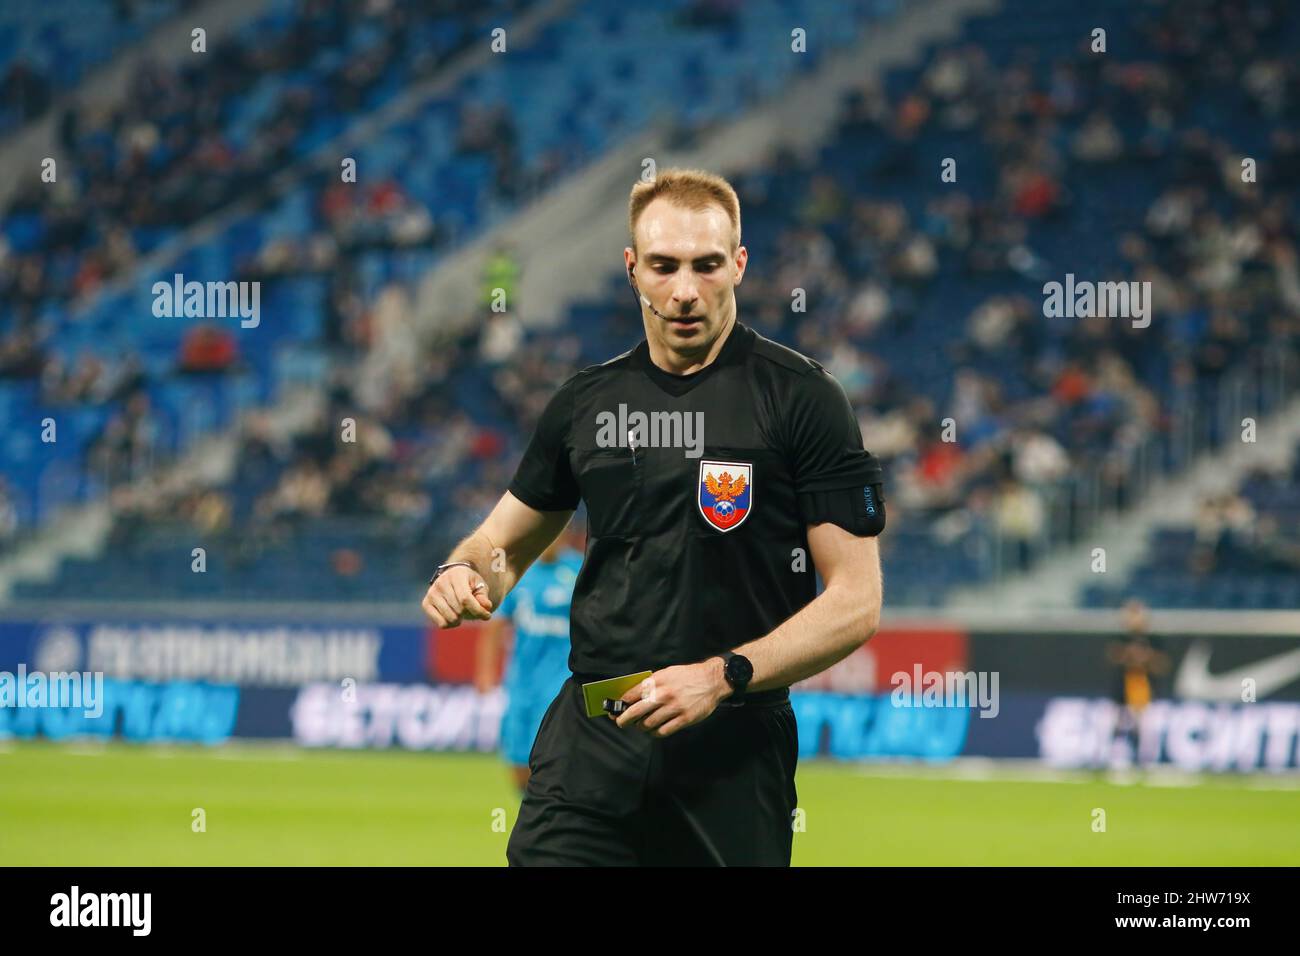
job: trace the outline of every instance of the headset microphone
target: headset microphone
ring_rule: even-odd
[[[641,293],[633,277],[633,268],[630,264],[627,268],[627,274],[629,283],[641,303],[659,318],[665,321],[673,321],[670,317],[665,315],[657,310],[646,296]]]

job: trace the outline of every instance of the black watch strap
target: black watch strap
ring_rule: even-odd
[[[732,651],[726,651],[719,655],[724,663],[724,677],[733,691],[732,699],[738,703],[743,699],[753,674],[753,667],[749,659]]]

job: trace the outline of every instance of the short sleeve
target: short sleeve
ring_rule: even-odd
[[[509,488],[510,492],[526,505],[539,511],[568,511],[576,508],[581,498],[576,479],[571,470],[568,448],[573,406],[573,378],[558,390],[545,407]]]
[[[884,505],[882,468],[876,458],[863,447],[861,431],[847,396],[838,382],[824,369],[819,368],[800,378],[789,397],[787,427],[794,484],[802,519],[809,524],[831,521],[856,534],[877,534],[883,527]]]

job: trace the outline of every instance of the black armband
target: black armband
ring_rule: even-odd
[[[826,491],[817,491],[801,493],[798,498],[801,517],[806,524],[832,523],[857,536],[877,536],[884,530],[886,519],[882,483],[873,483]]]

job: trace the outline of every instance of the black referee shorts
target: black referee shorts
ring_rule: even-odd
[[[507,845],[507,862],[513,866],[758,865],[789,866],[792,846],[792,817],[798,800],[794,781],[798,752],[797,726],[786,691],[771,692],[740,707],[721,706],[704,721],[660,741],[635,728],[619,728],[609,717],[587,718],[579,680],[570,677],[547,710],[529,758],[530,777],[517,821]]]

